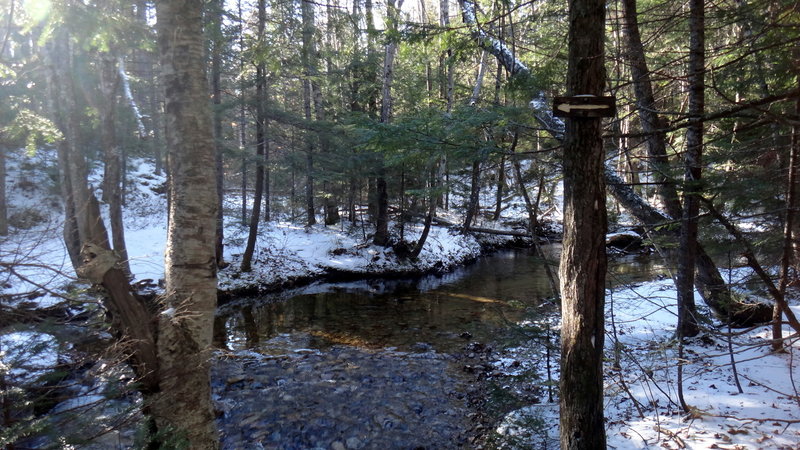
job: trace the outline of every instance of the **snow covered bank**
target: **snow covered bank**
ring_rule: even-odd
[[[288,287],[299,283],[319,281],[328,277],[344,279],[410,275],[447,271],[478,258],[487,247],[506,245],[512,241],[509,237],[464,235],[446,227],[433,226],[420,255],[417,259],[399,258],[393,249],[372,245],[361,227],[345,226],[326,227],[321,225],[306,227],[284,222],[265,224],[260,232],[254,259],[254,270],[245,273],[238,271],[246,237],[246,229],[228,227],[228,244],[226,251],[228,267],[220,272],[219,288],[224,292],[248,292]],[[415,241],[421,232],[421,225],[406,224],[406,240]]]
[[[800,438],[800,364],[797,357],[800,341],[797,336],[790,338],[788,352],[776,354],[769,350],[770,326],[763,326],[748,330],[730,330],[717,322],[707,323],[704,334],[690,341],[684,348],[683,395],[692,412],[685,415],[679,405],[677,380],[678,346],[674,338],[677,306],[673,280],[666,278],[607,291],[606,316],[605,411],[609,449],[673,448],[704,449],[796,449]],[[504,448],[558,448],[558,398],[551,402],[544,402],[513,411],[498,425],[496,432],[509,444]],[[539,342],[507,350],[495,364],[499,372],[512,376],[524,370],[536,371],[541,379],[547,379],[544,350]],[[553,379],[558,380],[558,344],[554,343],[556,351],[550,357]],[[795,313],[800,312],[800,303],[795,298],[790,304]],[[558,317],[551,317],[552,326],[558,327]],[[784,336],[791,336],[791,330],[786,326]]]
[[[237,217],[225,216],[225,257],[228,266],[219,273],[219,290],[230,295],[280,289],[332,277],[344,278],[407,275],[446,271],[475,259],[488,247],[508,245],[511,237],[463,235],[449,228],[434,225],[419,257],[415,259],[399,258],[392,249],[371,245],[371,228],[356,224],[341,224],[329,227],[319,225],[308,227],[284,221],[261,224],[251,273],[240,273],[239,268],[249,229],[240,224]],[[0,292],[13,303],[34,298],[39,306],[61,302],[64,293],[74,288],[76,281],[62,238],[63,220],[58,192],[52,189],[46,171],[33,169],[49,164],[48,150],[42,150],[34,157],[35,165],[18,151],[9,156],[9,196],[10,213],[13,217],[11,235],[2,238],[2,259],[13,272],[4,271]],[[151,163],[138,159],[130,171],[124,215],[126,243],[132,273],[135,281],[147,280],[154,286],[164,277],[164,252],[167,234],[167,205],[165,196],[166,176],[156,174]],[[414,242],[419,238],[422,228],[420,224],[406,223],[404,240]],[[225,210],[239,210],[238,198],[227,198]],[[90,181],[95,187],[100,185],[100,172],[94,171]],[[108,224],[107,206],[103,204],[103,212]]]

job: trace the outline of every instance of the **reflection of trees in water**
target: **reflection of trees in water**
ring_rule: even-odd
[[[274,300],[263,303],[247,303],[219,318],[218,341],[236,348],[259,348],[268,340],[286,333],[299,332],[316,337],[308,345],[324,347],[336,343],[371,347],[388,346],[407,347],[421,341],[439,348],[453,348],[464,343],[457,336],[467,330],[477,338],[492,339],[492,334],[514,322],[521,320],[544,299],[553,296],[542,259],[530,250],[514,250],[483,258],[475,264],[443,276],[431,276],[413,280],[373,280],[335,285],[309,287],[310,292],[283,300]],[[611,269],[617,274],[609,277],[609,283],[618,284],[617,280],[649,279],[658,267],[648,259],[628,257],[616,260]],[[547,262],[554,263],[557,253],[556,245],[546,249]]]

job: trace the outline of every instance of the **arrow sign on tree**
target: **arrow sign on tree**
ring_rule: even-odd
[[[555,97],[553,105],[553,114],[557,117],[586,118],[611,117],[615,116],[615,98],[610,96],[579,95],[570,97]]]

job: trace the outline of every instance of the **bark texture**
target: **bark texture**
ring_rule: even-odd
[[[562,312],[560,402],[560,440],[562,449],[601,449],[606,447],[603,411],[603,364],[605,277],[607,266],[605,249],[606,217],[602,123],[600,119],[567,119],[563,162],[564,172],[564,228],[563,247],[559,271]],[[567,95],[601,95],[605,86],[604,41],[605,2],[601,0],[570,0],[569,62],[567,78]]]
[[[214,449],[219,445],[210,395],[209,362],[217,288],[215,245],[216,240],[217,194],[215,150],[210,109],[207,98],[208,88],[203,66],[202,0],[162,0],[157,2],[158,40],[166,103],[165,108],[172,180],[170,192],[170,218],[165,263],[165,309],[159,316],[159,334],[158,345],[161,393],[154,399],[152,412],[160,428],[173,429],[174,433],[185,438],[192,449]]]
[[[678,337],[695,336],[699,333],[694,296],[694,288],[697,248],[698,222],[701,173],[701,159],[703,151],[703,118],[705,98],[704,76],[705,72],[705,23],[704,0],[690,0],[690,48],[688,73],[689,77],[689,124],[686,134],[686,142],[683,205],[678,252],[678,267],[676,281],[678,312]]]

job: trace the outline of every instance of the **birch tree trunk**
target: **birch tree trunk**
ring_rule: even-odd
[[[160,392],[153,403],[153,414],[160,428],[173,430],[187,440],[190,448],[213,449],[219,446],[210,394],[209,362],[217,288],[215,235],[218,203],[215,165],[215,150],[210,109],[207,98],[208,88],[203,68],[202,0],[161,0],[157,2],[158,40],[165,93],[172,182],[170,192],[170,217],[165,262],[166,282],[164,304],[166,308],[159,316],[158,354],[159,358]]]
[[[563,161],[564,173],[564,226],[563,247],[559,272],[562,310],[560,404],[560,440],[562,450],[606,448],[603,410],[603,369],[605,277],[607,265],[605,248],[606,218],[602,124],[600,119],[573,119],[567,118]],[[601,0],[569,0],[569,65],[567,77],[567,95],[602,95],[606,80],[604,64],[604,44],[605,2]]]

